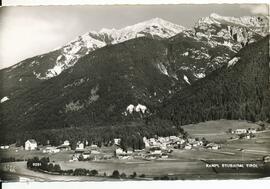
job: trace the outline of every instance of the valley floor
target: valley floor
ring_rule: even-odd
[[[22,181],[26,180],[43,181],[73,181],[77,180],[82,181],[93,181],[116,180],[108,176],[115,170],[118,170],[120,174],[124,172],[127,176],[136,171],[137,175],[136,180],[149,180],[158,179],[163,176],[179,179],[249,179],[270,177],[270,163],[263,162],[263,157],[270,155],[270,130],[268,127],[266,130],[257,132],[255,137],[250,139],[238,139],[233,137],[230,133],[226,132],[229,128],[235,129],[244,127],[247,128],[255,128],[259,125],[242,121],[218,120],[220,121],[211,121],[194,125],[184,126],[184,129],[192,136],[197,136],[204,137],[208,140],[216,142],[220,144],[221,148],[217,150],[201,148],[185,149],[174,149],[167,159],[148,160],[138,159],[116,159],[102,160],[80,161],[69,162],[73,152],[71,151],[49,154],[50,160],[60,165],[62,170],[81,168],[92,170],[94,169],[98,171],[98,176],[74,176],[52,175],[33,171],[26,168],[26,161],[1,163],[0,169],[5,176],[12,179],[2,179],[5,180],[18,180]],[[23,151],[1,150],[1,157],[14,157],[24,159],[31,158],[35,156],[42,157],[49,155],[38,151]],[[142,174],[146,176],[143,178],[137,177]],[[232,167],[222,167],[223,165]]]

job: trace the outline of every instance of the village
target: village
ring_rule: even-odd
[[[184,128],[184,132],[177,135],[165,136],[142,137],[143,144],[141,149],[133,148],[125,144],[125,140],[119,137],[111,139],[109,145],[103,145],[85,140],[71,141],[67,139],[63,141],[60,145],[52,145],[48,140],[46,145],[41,145],[41,142],[33,138],[25,141],[23,146],[19,146],[15,144],[0,146],[0,169],[11,173],[15,172],[21,174],[27,173],[30,177],[36,176],[36,172],[26,166],[27,162],[32,161],[40,161],[49,158],[48,165],[45,171],[51,170],[56,172],[47,173],[42,170],[38,173],[42,178],[59,179],[64,176],[71,179],[90,179],[96,180],[101,179],[111,179],[114,171],[119,171],[119,175],[123,174],[128,176],[120,178],[134,178],[134,172],[138,173],[136,179],[146,179],[163,178],[164,174],[168,178],[183,178],[188,177],[188,172],[201,177],[201,173],[210,174],[215,178],[218,178],[216,172],[228,171],[234,173],[236,169],[230,168],[220,168],[215,171],[211,168],[213,165],[232,164],[255,165],[257,171],[256,175],[264,174],[263,170],[265,165],[269,167],[270,159],[268,144],[270,129],[269,125],[265,124],[249,123],[245,121],[234,121],[221,120],[208,122],[198,125],[188,125]],[[91,171],[98,171],[97,175],[88,178],[80,177],[75,177],[78,171],[83,170],[81,169],[90,171],[88,175],[92,175]],[[255,172],[255,168],[246,168],[242,170],[247,172],[251,169]],[[56,178],[55,174],[62,174]],[[40,163],[34,163],[33,166],[35,165]]]
[[[54,154],[64,152],[72,152],[72,154],[69,158],[69,162],[78,161],[92,161],[114,159],[121,159],[125,160],[134,159],[150,160],[161,159],[165,159],[169,158],[171,153],[175,150],[196,150],[203,149],[214,150],[218,150],[222,148],[222,145],[214,142],[208,141],[204,138],[199,139],[199,138],[184,137],[180,135],[178,136],[168,136],[166,137],[158,136],[151,138],[143,137],[143,140],[145,148],[143,149],[136,149],[130,148],[124,149],[120,148],[121,138],[115,138],[112,142],[113,145],[105,150],[101,147],[99,147],[95,144],[89,144],[87,140],[85,141],[78,141],[74,150],[71,149],[71,145],[69,141],[65,140],[62,144],[58,146],[46,145],[38,145],[38,141],[34,139],[30,139],[25,142],[24,148],[22,147],[25,151],[41,151],[44,155],[49,154]],[[229,129],[228,133],[229,132],[235,136],[234,139],[249,139],[255,137],[257,130],[253,128],[248,129],[237,129],[233,130]],[[8,150],[10,146],[8,145],[1,145],[0,149],[4,150]]]
[[[51,154],[60,153],[64,151],[74,151],[73,155],[70,158],[69,162],[78,161],[102,160],[115,159],[142,159],[146,160],[163,159],[168,158],[170,153],[174,150],[178,149],[189,150],[201,148],[211,149],[216,150],[220,149],[220,145],[202,140],[191,138],[184,139],[179,136],[170,136],[166,137],[161,137],[149,138],[143,137],[145,148],[143,149],[136,149],[128,148],[124,150],[120,146],[121,138],[116,138],[113,140],[113,144],[110,148],[110,150],[105,152],[102,147],[99,147],[95,144],[88,144],[88,141],[79,141],[77,142],[75,150],[71,150],[70,143],[68,140],[65,140],[62,145],[58,146],[53,146],[49,145],[45,146],[39,145],[37,141],[33,139],[30,139],[25,142],[24,150],[31,151],[38,150],[45,154]]]

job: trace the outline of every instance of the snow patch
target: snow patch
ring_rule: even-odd
[[[182,66],[178,69],[181,70],[189,70],[190,68],[186,66]]]
[[[65,105],[65,112],[67,113],[68,112],[72,112],[77,111],[83,108],[84,108],[84,104],[80,104],[80,103],[79,99],[78,101],[74,102],[73,101],[68,104]]]
[[[99,95],[97,93],[98,89],[99,91],[99,86],[95,86],[97,87],[91,89],[91,94],[88,98],[87,103],[87,105],[89,105],[94,102],[98,100],[99,99]]]
[[[189,54],[189,52],[186,52],[181,55],[183,56],[188,56]]]
[[[135,107],[135,111],[138,112],[140,112],[145,113],[145,112],[147,108],[146,106],[139,104]]]
[[[230,42],[226,41],[224,41],[223,45],[229,47],[231,50],[233,46],[234,45]]]
[[[235,65],[240,59],[240,57],[235,57],[229,61],[227,67],[229,67]]]
[[[126,111],[130,114],[131,114],[135,111],[136,112],[142,112],[144,115],[145,111],[146,113],[147,107],[141,104],[139,104],[136,106],[132,105],[134,104],[129,104],[131,105],[127,106]]]
[[[0,100],[0,103],[2,103],[9,100],[10,99],[6,96],[4,97]]]
[[[133,111],[135,107],[133,104],[130,104],[126,109],[130,114],[134,112]]]
[[[205,77],[206,75],[203,73],[197,73],[199,74],[194,74],[195,77],[200,79]]]
[[[189,84],[190,84],[190,83],[188,78],[185,74],[184,77],[183,77],[185,81]]]
[[[169,76],[168,72],[166,68],[162,63],[158,63],[157,66],[161,73],[163,73],[165,75]]]
[[[80,78],[82,79],[77,80],[76,79],[73,83],[65,85],[64,88],[72,87],[77,86],[75,87],[79,86],[85,82],[85,80],[84,78]],[[87,82],[89,80],[87,79],[86,79]]]

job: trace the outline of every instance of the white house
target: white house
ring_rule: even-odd
[[[214,143],[210,143],[208,144],[207,144],[206,148],[216,150],[220,149],[220,145]]]
[[[124,149],[118,148],[115,150],[116,155],[119,155],[124,154],[126,153],[122,150]]]
[[[95,154],[100,154],[100,152],[96,150],[91,150],[91,154],[97,155]]]
[[[247,133],[247,129],[236,129],[236,130],[232,132],[235,134],[243,134]]]
[[[248,133],[255,134],[257,132],[256,129],[252,128],[248,130]]]
[[[88,151],[84,152],[83,151],[82,157],[83,155],[83,159],[86,159],[90,157],[90,152]]]
[[[192,150],[192,146],[189,144],[185,146],[184,149],[190,150],[191,148]]]
[[[114,141],[115,146],[116,145],[120,145],[121,139],[119,138],[115,138]]]
[[[80,142],[77,143],[76,150],[83,150],[84,149],[84,145],[83,142],[78,141]]]
[[[55,147],[50,146],[46,147],[44,150],[43,148],[43,153],[56,153],[60,152],[60,149],[59,149]]]
[[[70,145],[70,142],[67,140],[65,140],[63,144],[63,145],[68,146]]]
[[[150,145],[148,139],[145,137],[143,137],[143,141],[145,145],[146,148],[150,147]]]
[[[35,150],[37,147],[37,143],[34,139],[30,139],[26,141],[25,144],[25,150]]]

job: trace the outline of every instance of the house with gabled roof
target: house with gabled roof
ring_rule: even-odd
[[[26,141],[25,144],[25,150],[33,150],[37,149],[37,144],[36,140],[32,139],[30,139]]]

